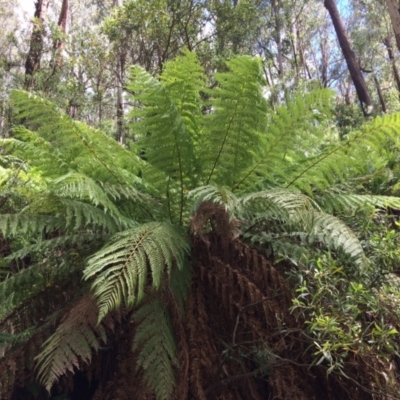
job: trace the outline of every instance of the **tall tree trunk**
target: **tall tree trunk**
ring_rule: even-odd
[[[2,98],[0,108],[0,139],[4,138],[5,136],[4,130],[5,128],[6,108],[6,102],[5,98]]]
[[[325,38],[323,38],[320,43],[321,61],[321,79],[322,87],[326,88],[328,84],[328,63],[327,44]]]
[[[373,77],[379,100],[381,106],[382,112],[386,113],[387,111],[386,105],[385,102],[379,82],[377,78],[374,73]]]
[[[121,57],[119,57],[117,68],[118,70],[116,79],[117,81],[117,134],[118,140],[122,145],[126,144],[126,138],[124,126],[124,111],[123,94],[123,90],[122,86],[123,82],[123,65],[121,61]]]
[[[273,0],[271,1],[272,11],[274,15],[275,23],[275,40],[277,47],[277,52],[278,72],[281,77],[283,74],[283,60],[282,45],[281,28],[280,5],[276,2],[280,0]]]
[[[54,40],[53,45],[54,53],[53,68],[56,69],[61,66],[62,58],[62,51],[64,47],[64,37],[67,33],[67,26],[68,12],[69,4],[68,0],[63,0],[61,9],[58,21],[58,26],[60,30],[61,36]]]
[[[40,63],[43,50],[43,34],[44,36],[43,28],[47,11],[50,1],[51,0],[37,0],[35,4],[34,23],[33,29],[30,42],[30,46],[28,54],[25,65],[25,86],[24,84],[26,90],[32,90],[34,86],[34,75],[40,68]]]
[[[290,38],[291,44],[294,63],[295,69],[295,75],[296,85],[300,78],[300,72],[298,60],[298,53],[297,38],[297,34],[296,36],[297,29],[296,25],[297,25],[296,21],[293,21],[291,27],[291,33]]]
[[[368,91],[367,86],[356,58],[354,51],[353,51],[346,31],[340,16],[335,0],[324,0],[324,4],[328,11],[332,20],[342,52],[345,58],[353,83],[356,89],[357,95],[361,103],[362,108],[365,116],[372,111],[372,101]]]
[[[352,101],[351,102],[352,94],[352,82],[351,77],[349,77],[347,82],[344,96],[345,102],[346,105],[349,106],[351,105]]]
[[[306,59],[305,59],[303,47],[300,35],[300,31],[298,27],[297,27],[296,31],[297,43],[298,43],[299,55],[300,66],[303,66],[305,79],[307,79],[311,80],[312,78],[312,76],[308,67]]]
[[[117,113],[116,117],[117,129],[117,139],[122,145],[126,144],[126,137],[124,125],[124,114],[123,91],[124,69],[125,69],[126,53],[121,45],[117,50],[118,56],[116,70],[116,77],[117,99],[116,103]],[[117,7],[121,6],[121,0],[113,0],[113,7]]]
[[[394,33],[396,41],[397,47],[400,51],[400,15],[398,7],[399,7],[398,1],[394,0],[386,0],[386,2],[391,21],[392,26]]]
[[[387,37],[384,41],[384,45],[386,46],[388,54],[389,59],[391,63],[392,67],[393,74],[399,94],[400,96],[400,76],[396,65],[395,60],[394,54],[391,41],[389,37]]]

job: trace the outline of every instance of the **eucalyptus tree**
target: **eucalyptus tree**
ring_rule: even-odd
[[[358,62],[349,40],[348,35],[342,22],[335,0],[325,0],[324,4],[330,15],[344,56],[354,85],[363,110],[366,115],[372,111],[373,106],[371,97]]]

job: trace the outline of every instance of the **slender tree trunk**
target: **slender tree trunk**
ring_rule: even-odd
[[[279,10],[280,10],[279,4],[277,4],[277,0],[273,0],[271,1],[272,11],[274,15],[275,23],[275,41],[277,46],[277,50],[278,72],[281,77],[283,74],[283,59],[282,48],[281,27],[281,18],[279,14]]]
[[[117,139],[122,145],[126,145],[126,135],[124,125],[124,114],[123,91],[123,85],[126,54],[122,48],[123,46],[117,49],[118,55],[116,75],[117,99],[116,103],[117,113]],[[119,7],[121,4],[121,0],[113,0],[113,7]]]
[[[291,39],[293,57],[295,69],[296,75],[295,73],[296,85],[300,78],[300,72],[298,60],[298,55],[297,36],[296,34],[297,30],[296,25],[296,21],[293,21],[291,28],[291,34],[290,41]]]
[[[400,51],[400,17],[399,8],[398,10],[399,5],[397,1],[395,0],[386,0],[386,2],[391,21],[392,26],[394,33],[396,41],[397,47]]]
[[[63,0],[61,9],[58,21],[58,26],[60,29],[61,36],[56,39],[53,43],[54,55],[53,68],[56,69],[61,66],[62,58],[62,51],[64,47],[64,37],[67,33],[67,26],[68,12],[69,4],[68,0]]]
[[[335,0],[324,0],[324,4],[328,11],[332,20],[342,52],[345,58],[353,83],[356,89],[357,95],[361,103],[362,108],[365,116],[372,111],[373,104],[367,88],[367,86],[358,63],[354,52],[349,41],[348,36],[340,16]]]
[[[321,77],[322,87],[326,88],[328,83],[328,56],[327,51],[325,38],[320,42],[321,60]]]
[[[381,106],[382,112],[386,113],[387,111],[386,105],[385,102],[379,82],[377,78],[374,73],[373,77],[379,100]]]
[[[387,37],[384,41],[384,43],[386,47],[388,52],[388,56],[392,66],[393,75],[395,80],[397,89],[400,96],[400,76],[396,65],[395,60],[394,54],[391,41],[389,37]]]
[[[306,61],[304,54],[303,46],[301,41],[300,32],[298,28],[297,27],[296,32],[297,39],[299,52],[300,65],[304,67],[304,75],[305,79],[307,79],[311,80],[312,78],[311,74]]]
[[[116,77],[117,83],[117,134],[118,140],[123,146],[126,142],[126,138],[124,126],[124,115],[123,92],[122,86],[123,74],[123,66],[120,59],[117,66],[118,70],[118,76]]]
[[[0,111],[0,138],[4,138],[5,136],[4,130],[5,128],[6,107],[6,103],[5,98],[2,98],[1,102]]]
[[[25,86],[24,84],[26,90],[32,90],[34,86],[34,75],[40,68],[40,63],[43,50],[43,35],[44,37],[43,27],[45,20],[46,15],[50,0],[37,0],[35,4],[34,24],[30,42],[30,46],[28,54],[25,65]]]

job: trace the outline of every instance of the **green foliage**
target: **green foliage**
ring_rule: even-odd
[[[366,274],[357,281],[349,280],[343,265],[334,260],[328,254],[308,263],[306,268],[297,275],[300,279],[297,296],[293,301],[293,310],[305,316],[307,320],[307,332],[315,339],[317,359],[313,362],[317,365],[323,363],[329,365],[328,372],[343,369],[349,353],[369,353],[373,347],[385,359],[390,358],[390,354],[398,353],[399,349],[397,340],[398,330],[392,325],[393,321],[399,321],[399,315],[397,307],[399,302],[398,293],[399,285],[398,278],[391,277],[380,290],[369,285]]]
[[[375,324],[381,335],[359,328],[340,315],[364,307],[380,307],[371,300],[374,265],[367,260],[364,249],[368,249],[380,265],[385,262],[377,257],[381,250],[371,250],[378,241],[361,235],[357,220],[346,219],[352,229],[341,219],[346,213],[365,212],[374,208],[400,207],[399,198],[386,195],[369,195],[368,187],[383,169],[389,170],[389,162],[382,162],[397,149],[400,130],[400,115],[376,119],[341,141],[333,133],[329,118],[333,92],[325,89],[294,96],[275,110],[269,110],[263,94],[264,81],[259,59],[240,57],[228,61],[225,72],[216,73],[214,85],[210,88],[194,53],[187,51],[173,62],[167,63],[159,79],[138,67],[133,67],[129,88],[132,98],[131,127],[138,139],[131,152],[100,132],[67,117],[46,100],[17,90],[12,95],[17,118],[24,126],[14,127],[16,138],[0,141],[5,149],[26,163],[26,176],[36,181],[24,191],[14,189],[23,199],[23,207],[8,210],[0,218],[0,231],[12,244],[5,257],[12,264],[31,256],[30,262],[22,269],[11,267],[0,284],[0,295],[5,304],[0,321],[13,317],[26,302],[47,289],[54,298],[60,281],[70,282],[75,273],[84,274],[76,282],[78,297],[88,292],[89,285],[96,302],[83,295],[67,310],[55,333],[47,340],[38,358],[39,379],[48,389],[65,373],[81,366],[106,339],[105,331],[115,312],[132,313],[136,326],[133,342],[136,366],[142,369],[145,382],[158,399],[169,399],[174,391],[177,356],[172,326],[179,325],[191,285],[190,238],[213,230],[228,240],[241,238],[280,258],[291,259],[301,277],[299,294],[294,307],[305,316],[319,353],[340,369],[345,356],[358,340],[379,342],[380,350],[394,348],[391,338],[394,334],[387,323]],[[59,256],[63,268],[52,270],[53,277],[49,284],[43,272]],[[342,343],[342,347],[333,345],[335,336]],[[389,310],[388,297],[381,302]],[[73,253],[79,254],[74,264]]]
[[[11,97],[14,107],[16,118],[32,129],[20,128],[15,128],[15,135],[26,141],[33,142],[34,146],[19,145],[13,138],[5,141],[11,146],[21,147],[20,154],[30,160],[32,166],[39,168],[42,173],[50,177],[58,177],[71,171],[81,172],[92,178],[116,184],[121,183],[128,185],[128,181],[138,182],[137,173],[141,161],[131,153],[121,148],[115,141],[104,134],[59,112],[53,104],[43,99],[23,91],[13,90]]]
[[[118,234],[102,249],[90,258],[84,276],[87,279],[95,277],[92,288],[99,304],[99,322],[112,310],[118,309],[123,305],[128,308],[140,303],[145,294],[145,290],[148,284],[149,268],[151,272],[151,287],[156,290],[161,284],[165,270],[170,276],[174,265],[182,269],[188,249],[188,245],[180,233],[172,226],[166,223],[150,222]]]
[[[156,298],[148,303],[141,306],[135,313],[133,317],[135,322],[138,324],[132,350],[138,351],[137,368],[142,368],[144,372],[144,378],[149,387],[154,391],[157,399],[164,400],[171,399],[175,383],[174,372],[174,367],[178,367],[178,361],[176,355],[176,346],[169,313],[166,307],[161,303],[160,299]]]
[[[98,350],[100,346],[100,342],[106,342],[106,333],[104,324],[96,324],[96,304],[92,299],[84,297],[67,313],[55,332],[43,345],[43,351],[37,356],[38,364],[38,376],[40,381],[46,388],[49,392],[54,383],[63,375],[68,371],[74,372],[74,368],[79,368],[81,362],[89,362],[92,356],[92,349]]]
[[[145,177],[162,193],[166,193],[169,202],[179,201],[180,219],[181,224],[184,205],[184,193],[188,187],[194,187],[198,179],[199,169],[198,161],[194,156],[194,144],[199,135],[200,95],[201,84],[204,79],[195,54],[187,51],[185,57],[179,57],[174,63],[167,63],[160,82],[140,67],[133,67],[132,72],[132,81],[128,88],[135,93],[135,97],[144,107],[136,110],[130,115],[139,121],[135,123],[134,128],[140,138],[138,148],[145,148],[145,157],[148,163],[144,170]],[[173,196],[178,189],[180,196]]]

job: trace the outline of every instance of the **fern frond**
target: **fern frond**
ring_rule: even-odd
[[[174,368],[178,366],[177,351],[170,318],[168,311],[158,298],[150,302],[141,306],[135,313],[133,317],[138,326],[137,326],[132,347],[133,351],[138,351],[137,362],[137,366],[143,369],[143,376],[147,384],[154,392],[157,400],[167,400],[171,399],[175,383]]]
[[[348,136],[347,140],[342,141],[331,145],[325,148],[319,155],[309,158],[305,158],[298,164],[293,164],[291,169],[286,170],[286,188],[295,187],[310,194],[316,189],[321,191],[326,190],[336,184],[344,181],[350,177],[362,176],[369,173],[368,169],[371,165],[374,159],[379,159],[379,155],[386,152],[386,147],[390,142],[399,144],[400,132],[400,113],[374,119],[371,123],[367,124],[359,131]],[[373,151],[375,158],[370,158]]]
[[[30,93],[19,90],[13,90],[11,96],[16,116],[27,127],[35,130],[36,134],[49,143],[56,152],[58,157],[62,159],[64,164],[69,166],[69,170],[75,170],[97,179],[101,176],[101,180],[116,183],[124,183],[128,174],[131,179],[136,176],[141,164],[140,159],[122,147],[114,140],[103,133],[84,124],[73,120],[61,112],[50,102]]]
[[[144,173],[161,194],[166,194],[171,198],[176,189],[174,197],[179,197],[179,221],[182,222],[182,215],[184,207],[185,191],[196,186],[199,165],[196,161],[194,151],[194,141],[198,136],[198,118],[200,114],[200,91],[204,75],[194,53],[187,52],[184,56],[167,63],[160,81],[154,78],[142,68],[136,66],[132,70],[132,79],[129,88],[135,94],[135,98],[143,106],[132,111],[131,116],[137,120],[133,126],[139,136],[138,147],[144,149],[146,159],[149,165],[144,169]]]
[[[358,239],[352,230],[343,222],[339,219],[331,215],[320,212],[314,212],[314,221],[313,228],[310,235],[307,236],[310,243],[311,243],[316,239],[330,248],[343,251],[346,255],[350,256],[356,265],[356,266],[360,267],[360,272],[368,265],[368,261],[365,256],[363,249]]]
[[[208,92],[212,96],[211,103],[211,112],[205,116],[204,126],[205,135],[201,145],[203,167],[204,171],[204,181],[206,185],[212,182],[233,188],[245,169],[249,167],[254,161],[255,155],[259,150],[262,144],[262,133],[266,127],[266,115],[267,105],[261,89],[263,82],[260,63],[258,59],[242,56],[227,62],[229,72],[215,74],[215,78],[219,85],[216,89]]]
[[[100,346],[100,341],[104,343],[106,340],[105,324],[97,324],[97,306],[95,300],[89,297],[85,297],[80,299],[63,319],[55,332],[43,345],[43,349],[40,354],[36,357],[38,363],[37,368],[39,380],[46,388],[49,392],[55,382],[68,371],[74,372],[74,368],[79,368],[80,361],[87,362],[91,360],[93,350],[97,351]]]
[[[238,214],[240,207],[239,199],[231,192],[228,188],[220,186],[206,185],[208,186],[201,186],[195,189],[188,193],[188,197],[194,199],[191,211],[192,214],[196,213],[201,204],[205,202],[211,202],[223,206],[228,213],[232,217]]]
[[[382,209],[391,208],[396,209],[400,209],[400,198],[393,196],[370,195],[364,194],[359,194],[331,193],[322,193],[321,195],[315,196],[315,200],[321,207],[325,211],[329,213],[337,212],[341,212],[359,209],[367,207],[376,207]]]
[[[19,138],[0,139],[0,144],[5,150],[21,157],[21,159],[29,161],[31,167],[37,167],[46,176],[53,177],[68,173],[68,172],[71,167],[65,160],[60,150],[53,148],[51,144],[42,138],[36,133],[29,130],[22,126],[18,126],[13,129],[14,135]]]
[[[52,262],[48,262],[35,264],[12,275],[0,283],[0,321],[5,319],[15,309],[27,302],[48,287],[52,287],[62,281],[67,280],[69,276],[74,275],[76,271],[83,269],[83,264],[78,260],[72,263],[58,265]]]
[[[40,234],[44,232],[49,232],[63,226],[63,221],[56,217],[43,215],[34,215],[27,213],[20,213],[16,214],[0,214],[0,233],[5,237],[9,237],[17,235],[18,233],[35,235],[36,234]]]
[[[322,130],[319,123],[329,114],[332,107],[333,91],[324,88],[304,95],[297,95],[278,108],[275,113],[271,114],[264,132],[263,142],[258,154],[251,166],[243,174],[234,187],[239,188],[244,185],[246,187],[254,187],[257,181],[273,181],[273,176],[285,180],[285,172],[290,164],[299,157],[304,158],[305,153],[310,158],[319,149]]]
[[[273,190],[267,190],[243,195],[240,199],[242,206],[245,210],[247,215],[254,216],[261,220],[266,219],[275,220],[279,220],[287,224],[297,224],[301,223],[304,227],[310,227],[314,224],[312,220],[314,209],[319,207],[314,201],[304,194],[283,189],[277,189]]]
[[[169,96],[172,100],[177,108],[185,124],[186,128],[193,140],[195,144],[199,142],[200,128],[199,123],[201,116],[201,104],[200,92],[204,90],[205,76],[203,69],[198,60],[195,52],[185,50],[182,56],[178,56],[172,61],[167,62],[163,72],[160,77],[161,82],[163,83]]]
[[[13,252],[3,259],[8,260],[22,259],[30,254],[44,254],[55,249],[65,248],[68,246],[74,246],[81,249],[82,244],[88,245],[90,243],[95,243],[97,248],[101,246],[107,238],[107,235],[103,234],[97,234],[90,232],[84,232],[70,235],[66,234],[55,238],[44,240],[38,239],[34,244],[26,245],[20,249]]]
[[[330,249],[340,250],[353,259],[356,265],[361,268],[366,266],[367,262],[361,244],[351,229],[339,219],[331,215],[321,212],[316,203],[306,195],[288,190],[277,189],[250,194],[242,196],[241,200],[251,224],[247,231],[251,231],[255,228],[264,228],[263,236],[271,242],[284,236],[301,238],[303,242],[312,245],[316,241]]]
[[[132,226],[127,218],[121,214],[118,208],[108,196],[103,187],[98,184],[91,178],[85,175],[77,173],[70,173],[55,180],[52,185],[54,193],[60,198],[60,203],[66,204],[64,197],[75,199],[74,198],[92,203],[96,208],[100,208],[103,212],[111,215],[112,219],[123,226]],[[114,195],[116,194],[115,190],[116,186],[106,184],[109,193],[114,188]],[[124,192],[132,194],[132,190],[129,191],[129,185]],[[138,195],[136,198],[140,198]]]
[[[106,229],[110,232],[117,232],[121,226],[132,226],[130,221],[123,217],[107,214],[102,210],[90,204],[81,201],[64,198],[49,194],[50,195],[38,199],[27,206],[18,216],[31,216],[33,221],[37,220],[41,221],[41,217],[49,219],[45,230],[50,232],[56,228],[64,230],[69,230],[93,227],[102,227]],[[25,218],[19,222],[21,227],[25,229],[22,223],[27,219]],[[54,218],[54,225],[51,224]],[[17,223],[20,218],[16,218]]]
[[[175,264],[179,269],[183,266],[185,257],[189,249],[188,244],[179,231],[167,223],[150,222],[118,234],[102,249],[89,259],[87,267],[84,272],[85,280],[95,276],[92,287],[95,296],[99,303],[99,321],[112,310],[119,308],[122,304],[129,308],[140,302],[144,298],[145,289],[148,285],[149,269],[151,273],[151,286],[156,289],[160,286],[165,270],[169,276]]]

